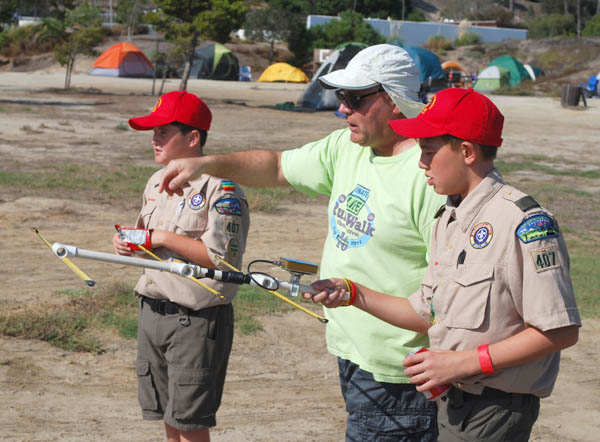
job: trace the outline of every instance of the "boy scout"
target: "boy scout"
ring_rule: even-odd
[[[233,336],[233,310],[231,304],[238,287],[207,279],[200,281],[221,293],[219,297],[189,279],[170,273],[146,269],[135,287],[135,294],[140,297],[136,370],[138,375],[139,399],[144,420],[164,420],[168,440],[187,441],[210,441],[209,428],[216,425],[215,415],[220,403]],[[205,267],[226,269],[216,256],[222,256],[233,265],[240,266],[249,226],[249,213],[245,196],[235,183],[204,175],[190,182],[181,197],[170,197],[158,191],[161,169],[148,180],[143,197],[143,205],[136,223],[146,240],[145,244],[162,260],[174,258],[192,262]],[[163,95],[149,115],[130,119],[129,124],[134,130],[154,130],[152,141],[155,162],[164,166],[174,159],[201,156],[212,116],[206,104],[192,93],[177,91]],[[116,253],[129,256],[136,247],[122,239],[134,236],[125,230],[114,236],[113,243]]]
[[[418,139],[422,152],[419,164],[436,192],[449,197],[438,213],[431,244],[429,265],[420,289],[407,300],[379,293],[348,280],[331,279],[314,283],[313,288],[323,290],[312,299],[331,307],[351,304],[397,326],[427,333],[433,350],[408,356],[403,363],[406,373],[421,392],[451,382],[453,386],[447,396],[438,402],[439,441],[527,441],[539,411],[539,399],[550,395],[558,373],[560,350],[577,343],[580,322],[570,279],[568,253],[556,220],[531,197],[504,183],[493,163],[501,138],[503,115],[489,99],[471,89],[449,89],[439,92],[416,118],[389,122],[390,126],[401,135]]]

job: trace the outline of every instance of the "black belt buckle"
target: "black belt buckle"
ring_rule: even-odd
[[[166,311],[166,302],[162,301],[159,301],[155,300],[154,303],[153,309],[155,312],[156,313],[163,315],[165,315]]]

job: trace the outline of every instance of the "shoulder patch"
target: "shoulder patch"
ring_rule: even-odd
[[[221,186],[220,184],[221,190],[228,192],[235,192],[236,190],[236,186],[234,182],[233,181],[223,180],[225,181],[221,181]]]
[[[524,212],[525,212],[533,208],[535,208],[540,207],[539,203],[532,197],[528,195],[526,196],[521,198],[515,201],[515,204]]]
[[[214,206],[216,211],[220,214],[225,215],[234,215],[241,216],[241,206],[239,200],[235,198],[224,198],[217,201]]]
[[[530,252],[536,272],[538,273],[544,271],[560,267],[561,265],[559,258],[557,249],[555,245],[549,247],[540,249],[532,250]]]
[[[559,233],[559,230],[554,220],[545,214],[539,214],[528,217],[517,227],[515,234],[523,243],[528,243],[550,237],[558,237]]]
[[[439,218],[444,212],[446,207],[445,204],[441,206],[436,213],[435,212],[434,219],[435,219]]]

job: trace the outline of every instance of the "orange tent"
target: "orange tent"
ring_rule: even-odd
[[[450,70],[448,69],[463,71],[461,72],[465,72],[464,68],[457,63],[452,61],[447,61],[443,63],[442,62],[441,66],[443,70]]]
[[[128,42],[120,42],[110,47],[97,58],[88,74],[93,75],[128,77],[152,77],[154,68],[151,62],[139,48],[133,44]]]

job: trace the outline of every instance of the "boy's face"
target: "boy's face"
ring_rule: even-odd
[[[464,198],[468,192],[469,186],[467,179],[467,167],[465,161],[462,147],[454,148],[450,142],[446,142],[442,137],[434,137],[432,138],[422,138],[418,140],[421,148],[421,155],[419,163],[419,167],[425,170],[425,175],[429,178],[428,184],[433,186],[436,193],[444,195],[454,195],[459,194]]]
[[[191,133],[183,135],[178,128],[170,124],[166,125],[158,126],[153,129],[154,134],[152,139],[152,143],[154,151],[154,158],[156,163],[162,165],[167,165],[171,160],[193,156],[194,152],[194,147],[190,137]]]

